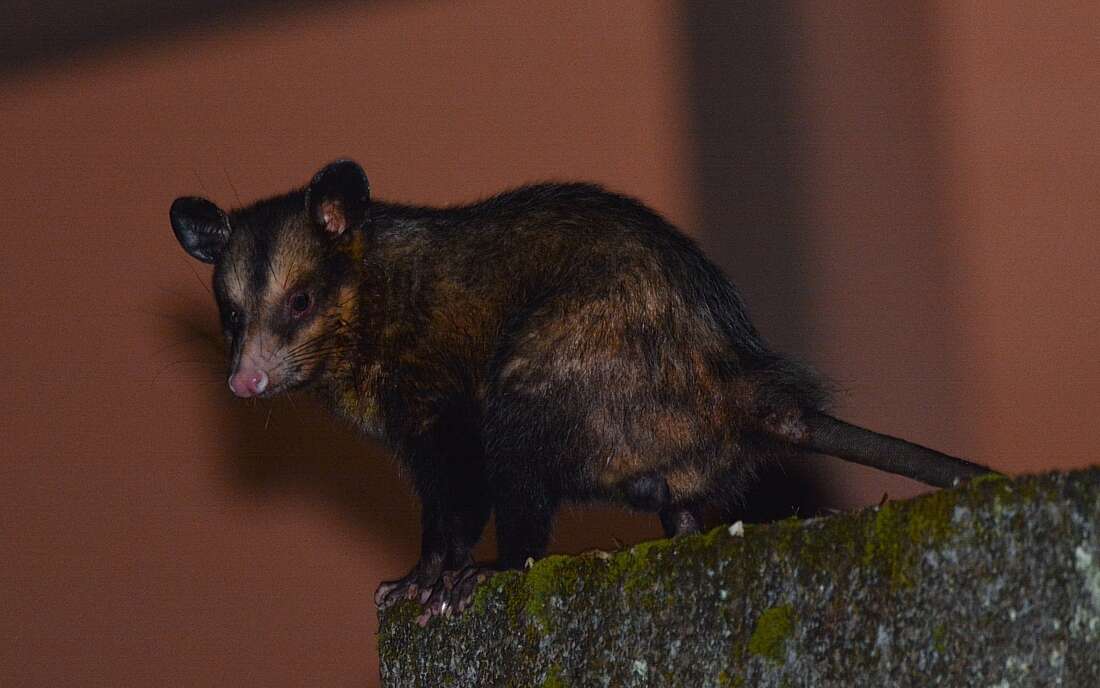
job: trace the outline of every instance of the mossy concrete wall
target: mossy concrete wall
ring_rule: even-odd
[[[745,528],[742,535],[723,527],[704,535],[646,543],[621,552],[547,557],[527,571],[498,574],[479,591],[474,608],[457,618],[433,620],[426,628],[417,627],[411,602],[384,612],[379,640],[384,686],[990,686],[1100,686],[1100,468],[1076,473],[1007,479],[984,478],[967,486],[842,516]]]

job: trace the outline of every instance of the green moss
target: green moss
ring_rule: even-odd
[[[622,587],[627,593],[636,595],[641,591],[651,589],[655,580],[663,573],[662,562],[667,561],[669,557],[664,557],[665,551],[674,543],[669,540],[656,540],[641,543],[622,553],[615,565]]]
[[[1044,490],[1039,481],[1031,480],[1013,480],[1003,476],[984,476],[970,483],[970,491],[983,490],[993,490],[995,505],[1001,507],[1012,504],[1031,503],[1040,500],[1049,496]]]
[[[645,560],[651,552],[658,552],[671,546],[674,541],[670,540],[653,540],[639,543],[628,549],[627,551],[634,559]]]
[[[603,555],[593,567],[591,573],[596,579],[597,586],[612,589],[621,589],[629,595],[633,596],[633,602],[649,609],[659,608],[661,602],[652,595],[658,580],[671,574],[674,569],[673,564],[678,558],[672,554],[689,537],[676,540],[657,540],[640,543],[630,548],[610,555]]]
[[[480,585],[475,589],[470,609],[477,615],[483,615],[486,611],[490,595],[494,592],[499,592],[499,587],[493,584],[493,578]]]
[[[575,588],[577,574],[570,565],[575,559],[561,555],[551,555],[534,563],[523,577],[523,584],[526,600],[524,608],[529,620],[537,622],[545,628],[548,621],[546,613],[550,597],[569,594]]]
[[[932,634],[933,647],[941,655],[945,653],[946,649],[946,628],[944,624],[939,624],[934,627]]]
[[[719,673],[717,680],[718,684],[721,688],[741,688],[744,684],[744,678],[739,675],[735,675],[731,676],[727,671],[724,670]]]
[[[405,646],[402,636],[407,636],[412,630],[419,628],[415,621],[420,612],[415,602],[411,601],[403,601],[396,604],[386,612],[385,623],[381,624],[379,632],[379,656],[381,661],[396,661],[403,651]]]
[[[560,668],[556,665],[552,665],[547,673],[546,677],[541,684],[542,688],[568,688],[568,684],[561,678],[561,673]]]
[[[805,521],[794,517],[789,517],[771,525],[767,531],[767,548],[784,560],[796,564],[802,569],[808,571],[813,569],[817,565],[819,557],[829,556],[829,551],[816,547],[819,539],[809,537],[805,527]]]
[[[954,509],[959,499],[958,492],[940,491],[908,502],[887,504],[877,509],[867,527],[862,561],[864,565],[881,569],[894,586],[909,587],[913,584],[916,566],[923,546],[940,542],[954,533],[952,520]]]
[[[764,657],[776,662],[782,662],[784,649],[787,640],[793,632],[794,626],[794,611],[792,605],[783,605],[767,609],[760,616],[748,644],[748,650],[753,655]]]
[[[665,555],[687,537],[679,541],[658,540],[639,544],[632,548],[612,554],[593,552],[578,556],[551,555],[536,562],[527,571],[512,571],[499,573],[475,592],[470,614],[483,615],[491,611],[495,600],[503,601],[509,621],[518,627],[524,626],[536,637],[551,631],[551,606],[554,598],[573,598],[574,609],[579,599],[576,594],[582,583],[588,591],[605,590],[622,590],[638,595],[633,602],[644,604],[648,601],[657,606],[661,601],[655,599],[655,581],[661,576],[671,574],[676,568],[672,565],[678,558]],[[708,534],[706,542],[713,542],[713,534]],[[702,548],[704,536],[698,536]]]
[[[492,580],[494,585],[495,594],[503,598],[507,617],[514,627],[519,627],[523,619],[524,603],[524,598],[521,593],[522,587],[522,574],[517,571],[505,571],[494,576]]]
[[[974,487],[985,484],[1000,482],[1008,482],[1012,481],[1009,477],[1003,474],[995,473],[989,473],[978,477],[971,480],[966,484],[970,487]]]

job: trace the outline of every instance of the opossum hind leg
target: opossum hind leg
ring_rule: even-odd
[[[667,538],[700,533],[703,529],[702,510],[697,504],[681,504],[663,508],[659,513],[660,520]]]
[[[661,521],[666,537],[673,537],[701,532],[703,526],[701,506],[692,502],[673,504],[668,483],[663,476],[655,472],[651,472],[627,480],[622,487],[622,491],[628,503],[638,510],[657,512]]]

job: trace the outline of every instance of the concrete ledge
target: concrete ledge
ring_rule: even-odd
[[[426,629],[416,626],[413,604],[398,605],[383,614],[379,640],[383,686],[970,686],[1100,686],[1100,468],[1086,471],[1012,479],[986,478],[964,487],[842,516],[745,528],[740,536],[723,527],[704,535],[645,543],[621,552],[547,557],[528,571],[498,574],[478,592],[475,607],[459,618],[434,620]]]

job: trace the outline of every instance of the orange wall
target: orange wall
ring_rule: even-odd
[[[375,3],[268,16],[11,75],[0,90],[0,207],[4,207],[2,269],[7,285],[2,303],[4,465],[0,470],[0,685],[372,685],[376,680],[374,586],[405,571],[416,558],[418,511],[390,460],[311,408],[308,398],[268,406],[236,403],[227,392],[221,356],[190,337],[217,327],[204,268],[185,256],[171,235],[166,212],[175,195],[206,193],[225,206],[304,183],[318,166],[338,156],[352,155],[366,165],[378,197],[440,203],[470,199],[528,180],[584,177],[633,191],[677,219],[687,219],[691,206],[678,80],[683,71],[665,4],[626,2],[595,7],[585,2],[519,7],[503,0],[455,3]],[[567,515],[563,539],[569,548],[602,546],[657,533],[656,525],[611,513],[599,529],[581,527]]]
[[[216,328],[205,267],[190,263],[170,235],[166,209],[176,195],[200,193],[228,206],[303,183],[320,163],[347,154],[363,162],[379,197],[434,203],[468,200],[526,180],[589,178],[639,196],[691,231],[743,286],[758,323],[781,347],[803,354],[847,388],[837,407],[850,419],[1015,471],[1087,465],[1100,368],[1096,338],[1100,209],[1094,174],[1100,160],[1100,9],[918,3],[905,8],[801,2],[763,15],[660,1],[524,3],[470,0],[459,2],[378,2],[250,14],[219,26],[169,31],[73,59],[9,69],[0,76],[0,272],[9,287],[2,294],[0,418],[0,685],[375,685],[373,586],[405,570],[415,557],[417,508],[389,460],[302,399],[249,405],[230,398],[219,353],[194,335]],[[654,520],[607,510],[563,513],[554,548],[568,552],[656,535]],[[845,467],[817,472],[830,504],[849,507],[920,490],[910,481]]]
[[[950,125],[948,178],[963,275],[960,321],[965,329],[974,381],[966,390],[966,405],[974,410],[976,451],[995,457],[1009,470],[1029,470],[1042,465],[1081,466],[1097,462],[1095,422],[1100,392],[1100,87],[1100,6],[1093,3],[1062,2],[1043,6],[1022,3],[1011,8],[990,2],[971,4],[943,3],[941,22],[943,59],[956,67],[944,76],[944,118]]]

